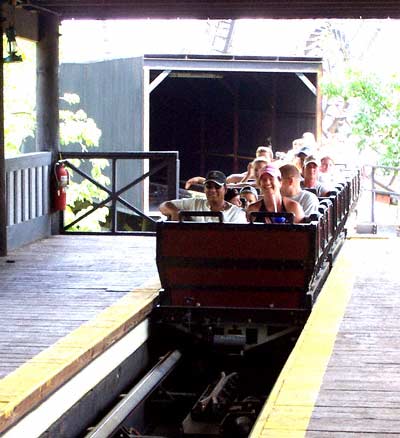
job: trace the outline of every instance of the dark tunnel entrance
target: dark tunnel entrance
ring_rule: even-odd
[[[219,169],[227,174],[245,171],[248,162],[254,157],[257,146],[271,144],[274,151],[286,151],[291,148],[292,141],[307,131],[318,132],[318,98],[305,84],[296,73],[269,72],[213,71],[171,71],[168,75],[150,94],[150,119],[149,140],[150,150],[178,150],[181,163],[181,179],[183,180],[195,175],[203,175],[212,168]],[[317,73],[309,73],[304,76],[307,82],[317,88]],[[159,71],[150,71],[150,82],[157,78]]]

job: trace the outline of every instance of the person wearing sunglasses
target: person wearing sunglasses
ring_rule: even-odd
[[[246,215],[243,209],[225,200],[225,196],[227,191],[226,180],[226,174],[217,170],[213,170],[207,173],[204,183],[204,188],[205,198],[186,198],[167,201],[162,203],[159,207],[161,213],[174,221],[178,220],[180,211],[218,212],[222,212],[224,222],[247,223]],[[199,222],[216,222],[220,220],[216,217],[204,216],[191,216],[192,220]]]

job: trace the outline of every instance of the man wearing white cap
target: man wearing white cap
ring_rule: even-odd
[[[174,221],[178,220],[180,211],[184,210],[204,212],[222,212],[224,222],[247,223],[246,215],[243,209],[228,202],[224,198],[227,190],[226,183],[226,177],[224,173],[216,170],[208,172],[204,184],[204,191],[207,198],[189,198],[166,201],[159,206],[161,213]],[[192,220],[199,222],[218,222],[219,218],[208,216],[192,216]]]
[[[328,192],[332,190],[332,188],[328,186],[323,185],[318,181],[319,173],[320,162],[315,156],[311,155],[305,159],[303,172],[304,180],[302,184],[302,188],[309,188],[314,190],[316,195],[320,197],[326,196]]]

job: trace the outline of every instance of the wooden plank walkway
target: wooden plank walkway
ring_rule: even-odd
[[[158,276],[155,261],[155,237],[111,236],[55,236],[17,250],[5,257],[0,258],[0,379],[0,432],[15,421],[137,324],[150,312],[159,287]]]
[[[55,236],[47,239],[39,241],[13,252],[7,257],[0,257],[0,379],[50,345],[96,315],[131,290],[158,274],[155,262],[155,237],[113,236]]]
[[[399,320],[400,298],[400,271],[399,267],[400,247],[398,238],[384,239],[353,238],[347,241],[320,295],[317,303],[290,357],[281,373],[267,402],[251,434],[250,438],[305,438],[395,437],[400,435],[400,324]]]
[[[0,260],[0,369],[3,377],[0,381],[0,432],[17,420],[105,349],[142,320],[150,311],[159,286],[155,260],[155,239],[151,237],[93,236],[56,236],[23,248]],[[400,254],[399,239],[367,239],[363,237],[346,241],[306,326],[282,372],[251,434],[251,438],[328,438],[394,437],[400,435],[400,324],[398,316],[400,305],[400,271],[397,266]],[[141,287],[150,278],[151,284]]]

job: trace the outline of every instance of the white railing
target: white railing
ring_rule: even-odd
[[[363,188],[364,195],[363,195],[358,209],[359,213],[359,221],[362,220],[358,227],[360,232],[373,233],[377,233],[379,227],[382,230],[400,226],[400,210],[399,206],[400,198],[400,167],[365,165],[362,171],[364,177]]]
[[[7,216],[7,234],[8,248],[12,249],[39,238],[44,237],[50,234],[50,205],[49,196],[50,172],[52,160],[52,156],[51,152],[38,152],[5,159],[6,182]]]

